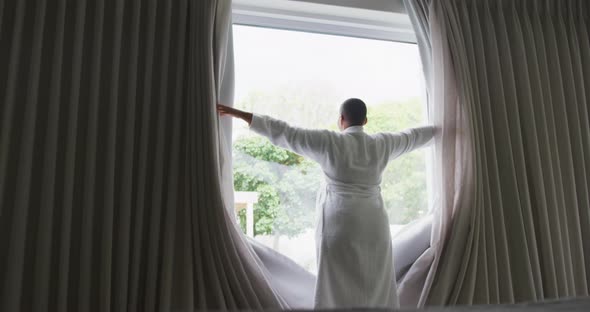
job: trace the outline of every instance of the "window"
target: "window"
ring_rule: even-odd
[[[395,131],[424,124],[426,115],[423,100],[424,88],[417,44],[387,40],[376,40],[377,34],[364,38],[338,33],[343,29],[329,28],[339,35],[315,33],[308,29],[291,30],[233,24],[236,85],[235,107],[275,117],[297,126],[337,130],[338,107],[346,98],[355,97],[363,99],[369,108],[366,132]],[[288,256],[312,272],[316,270],[314,234],[315,218],[315,197],[323,176],[319,167],[303,157],[273,146],[266,139],[249,132],[245,123],[235,120],[233,133],[234,185],[236,192],[236,210],[242,227],[247,234]],[[391,162],[383,177],[382,193],[389,216],[393,236],[404,225],[426,214],[428,210],[428,200],[425,151],[416,151]]]

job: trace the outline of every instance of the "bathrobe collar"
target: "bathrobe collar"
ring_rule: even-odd
[[[347,128],[342,132],[345,133],[353,133],[364,132],[363,126],[351,126]]]

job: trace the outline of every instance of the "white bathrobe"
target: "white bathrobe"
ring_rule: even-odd
[[[415,128],[396,133],[381,133],[369,135],[364,132],[362,126],[349,127],[342,132],[323,130],[312,130],[293,127],[282,121],[266,116],[254,114],[250,127],[251,130],[266,137],[274,144],[309,158],[320,164],[325,176],[325,183],[318,192],[316,205],[318,217],[316,232],[316,246],[318,266],[318,273],[315,291],[315,308],[381,307],[386,308],[398,308],[399,304],[397,294],[389,223],[381,195],[380,186],[383,172],[389,161],[403,154],[426,144],[434,135],[434,127]]]

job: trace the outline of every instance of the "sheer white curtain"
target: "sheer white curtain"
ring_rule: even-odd
[[[474,187],[472,163],[473,157],[470,140],[467,136],[469,123],[466,107],[458,100],[457,85],[451,52],[442,38],[447,35],[438,26],[438,17],[432,14],[432,0],[405,0],[404,3],[416,30],[426,82],[427,90],[429,122],[441,129],[433,144],[432,186],[431,190],[433,199],[431,228],[429,245],[411,266],[407,272],[399,282],[398,289],[401,307],[421,307],[426,303],[450,229],[454,212],[471,204]]]
[[[251,257],[280,301],[282,307],[292,309],[313,308],[313,301],[315,282],[315,276],[307,271],[289,258],[262,244],[257,242],[253,239],[245,237],[238,228],[240,238]],[[217,60],[216,73],[217,89],[219,102],[232,105],[234,100],[233,94],[234,90],[234,77],[233,40],[231,16],[231,1],[222,1],[216,21],[216,30],[215,51],[220,54]],[[236,219],[234,215],[234,199],[232,157],[232,123],[231,118],[219,118],[220,163],[221,191],[226,204],[227,216],[233,224]]]
[[[588,178],[590,171],[590,118],[588,107],[590,92],[590,46],[588,30],[590,10],[587,1],[575,0],[472,1],[464,0],[432,0],[429,15],[433,71],[432,111],[435,123],[443,125],[441,162],[440,181],[455,191],[440,195],[442,221],[439,229],[448,228],[452,216],[451,231],[425,303],[432,305],[518,302],[570,296],[587,296],[590,271],[590,207]],[[445,132],[452,134],[459,129],[451,149],[447,149]],[[456,121],[450,124],[446,125],[447,119]]]

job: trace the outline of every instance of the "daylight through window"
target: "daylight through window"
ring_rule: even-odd
[[[234,39],[236,86],[235,107],[275,117],[301,127],[330,129],[337,131],[338,106],[347,98],[356,97],[363,99],[368,107],[368,121],[366,132],[396,131],[425,124],[424,88],[421,71],[418,48],[415,44],[393,42],[246,26],[234,25]],[[234,121],[233,143],[234,171],[234,186],[236,193],[236,210],[242,229],[257,240],[290,257],[310,271],[315,271],[314,227],[315,223],[315,195],[323,177],[320,168],[312,162],[298,155],[273,146],[265,139],[250,132],[242,121]],[[393,236],[404,225],[428,213],[428,200],[425,151],[419,150],[403,156],[390,163],[383,177],[382,194],[389,217]]]

